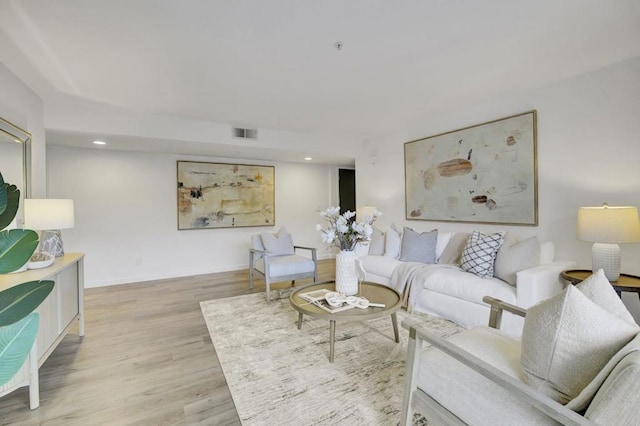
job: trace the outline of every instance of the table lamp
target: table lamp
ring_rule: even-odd
[[[69,199],[25,199],[25,228],[41,231],[39,251],[43,252],[47,252],[56,257],[60,257],[64,255],[63,243],[60,230],[74,228],[74,207],[73,200]]]
[[[578,209],[577,224],[577,239],[585,241],[593,242],[592,251],[592,271],[603,269],[607,279],[612,282],[616,282],[620,274],[620,250],[619,243],[633,243],[640,242],[640,222],[637,207],[621,206],[609,206],[605,203],[600,207],[582,207]]]

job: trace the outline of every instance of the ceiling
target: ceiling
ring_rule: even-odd
[[[411,128],[434,112],[446,107],[465,107],[499,94],[534,88],[640,55],[640,3],[636,0],[454,0],[314,0],[179,0],[0,0],[0,60],[44,100],[48,142],[65,144],[74,129],[57,128],[48,118],[47,108],[60,102],[93,105],[138,114],[170,117],[180,120],[210,122],[352,139],[358,141]],[[165,140],[162,149],[198,155],[206,144],[209,150],[217,141]],[[228,146],[229,155],[281,155],[282,148],[266,146],[263,151],[239,152]],[[151,141],[124,137],[127,149],[140,149]],[[343,42],[341,51],[334,47],[334,42]]]

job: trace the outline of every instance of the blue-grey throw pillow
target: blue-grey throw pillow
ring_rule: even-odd
[[[419,233],[412,229],[404,226],[400,255],[400,260],[405,261],[419,262],[429,264],[434,264],[436,261],[436,257],[437,229],[427,232]]]

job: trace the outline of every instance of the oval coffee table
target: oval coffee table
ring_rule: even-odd
[[[324,281],[301,287],[292,292],[290,296],[290,302],[293,308],[299,312],[298,323],[298,329],[301,329],[304,314],[316,318],[329,320],[330,330],[330,343],[329,362],[334,363],[335,326],[337,322],[360,321],[369,320],[389,315],[391,317],[395,340],[399,344],[399,338],[396,312],[402,306],[401,295],[395,290],[380,284],[365,282],[361,282],[359,296],[363,296],[373,303],[381,303],[386,307],[370,307],[362,309],[356,307],[335,313],[330,313],[302,298],[300,294],[322,289],[326,289],[330,291],[335,291],[335,281]]]

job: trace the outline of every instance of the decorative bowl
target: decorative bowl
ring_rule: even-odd
[[[31,258],[27,265],[28,269],[38,269],[47,267],[53,264],[55,257],[47,252],[38,252],[33,254]]]

